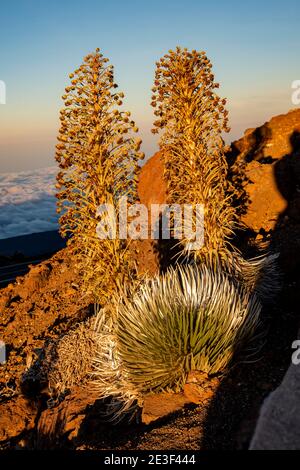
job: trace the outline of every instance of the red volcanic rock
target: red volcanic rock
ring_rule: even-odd
[[[286,114],[273,117],[270,121],[255,129],[248,129],[242,138],[232,143],[231,150],[236,161],[244,166],[244,189],[247,194],[249,201],[246,214],[241,218],[246,226],[257,232],[262,229],[267,232],[277,229],[278,225],[290,219],[299,219],[298,211],[300,202],[299,194],[300,180],[300,108]]]
[[[263,125],[256,128],[246,130],[243,137],[232,143],[232,148],[235,148],[238,153],[240,158],[255,160],[261,161],[269,157],[277,159],[289,154],[295,150],[295,146],[299,148],[300,144],[298,132],[300,134],[300,109],[295,109],[285,114],[279,115],[274,117]]]
[[[22,433],[23,431],[32,429],[35,425],[35,420],[37,413],[37,409],[34,404],[34,403],[27,400],[21,396],[13,398],[7,403],[0,404],[0,441],[5,441],[15,437]]]
[[[186,405],[191,403],[198,404],[208,404],[213,398],[220,383],[217,378],[211,378],[205,373],[196,370],[189,373],[187,380],[184,386],[183,393],[168,393],[164,392],[156,394],[149,394],[144,399],[142,413],[142,423],[147,424],[169,415],[181,409]]]
[[[141,203],[146,205],[149,209],[152,204],[161,204],[166,203],[167,193],[167,188],[166,183],[163,176],[164,172],[164,166],[161,152],[157,152],[154,156],[149,159],[142,169],[140,175],[138,187],[138,192],[140,199]]]
[[[206,373],[196,370],[189,373],[187,380],[184,386],[184,395],[188,401],[192,403],[199,404],[210,401],[213,398],[220,383],[219,379],[215,378],[210,378]]]
[[[151,217],[151,204],[162,204],[166,203],[166,196],[167,188],[163,177],[164,169],[161,152],[157,152],[154,156],[150,158],[142,168],[140,174],[138,186],[138,193],[141,203],[145,205],[148,209],[149,235],[149,239],[145,240],[140,240],[133,242],[132,246],[133,254],[136,260],[138,270],[140,274],[154,275],[158,273],[160,269],[160,261],[157,246],[157,242],[151,239],[150,231]]]
[[[177,393],[168,393],[164,392],[159,394],[150,394],[145,397],[143,405],[142,416],[142,422],[145,424],[149,424],[163,417],[171,414],[183,408],[189,401],[183,394]]]
[[[278,188],[276,181],[274,165],[264,165],[256,161],[251,161],[246,168],[246,174],[249,180],[245,188],[249,198],[249,205],[246,214],[242,218],[242,222],[248,227],[257,232],[261,229],[263,229],[267,232],[275,228],[279,216],[287,209],[288,203]]]
[[[57,445],[60,440],[64,437],[70,441],[78,436],[81,426],[86,416],[86,410],[88,406],[93,405],[97,398],[97,394],[84,388],[74,387],[74,388],[64,401],[56,407],[47,409],[41,413],[37,428],[38,434],[38,448],[45,448]]]

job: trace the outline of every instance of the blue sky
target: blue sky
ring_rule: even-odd
[[[80,64],[84,55],[99,47],[115,66],[116,80],[126,95],[125,105],[132,113],[141,131],[144,142],[144,150],[148,158],[156,148],[156,137],[151,135],[152,109],[149,104],[156,60],[168,50],[179,45],[206,51],[212,62],[216,80],[221,83],[220,94],[228,98],[231,129],[229,140],[239,137],[247,127],[259,125],[275,114],[285,112],[295,107],[291,101],[291,82],[300,78],[300,9],[297,0],[275,1],[198,1],[194,0],[140,1],[65,0],[61,1],[15,0],[1,5],[0,54],[0,79],[5,81],[7,89],[7,105],[0,105],[0,172],[40,168],[54,164],[53,156],[58,123],[58,112],[62,105],[61,96],[68,81],[68,74]]]

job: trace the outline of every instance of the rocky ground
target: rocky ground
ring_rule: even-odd
[[[231,165],[240,168],[244,173],[238,182],[237,203],[244,202],[240,217],[246,228],[238,236],[236,242],[245,253],[251,254],[257,245],[267,245],[270,249],[280,253],[279,262],[282,273],[282,290],[275,304],[264,308],[268,332],[259,360],[251,364],[239,364],[228,374],[210,383],[206,391],[197,400],[197,387],[192,385],[180,396],[160,396],[158,401],[150,396],[143,411],[143,425],[136,422],[114,425],[103,421],[102,404],[93,394],[87,394],[84,388],[75,387],[62,403],[49,407],[46,384],[34,381],[24,375],[41,356],[47,344],[93,314],[90,297],[80,294],[80,280],[68,247],[38,266],[33,266],[28,274],[0,291],[0,339],[7,344],[7,362],[0,366],[0,448],[34,448],[109,449],[239,449],[248,447],[261,405],[267,395],[279,385],[291,361],[292,343],[296,338],[299,325],[300,273],[300,110],[295,110],[285,115],[275,117],[259,128],[247,130],[242,138],[231,145],[227,155]],[[163,179],[160,155],[156,154],[142,169],[139,186],[140,198],[145,204],[162,203],[166,200],[166,187]],[[167,248],[163,246],[154,246],[150,241],[142,241],[135,254],[140,271],[152,274],[168,264]]]

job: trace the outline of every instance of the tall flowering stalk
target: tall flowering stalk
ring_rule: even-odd
[[[144,157],[140,151],[141,139],[133,137],[138,130],[130,117],[130,113],[120,110],[124,94],[116,91],[117,86],[114,81],[113,66],[108,64],[108,60],[96,49],[95,53],[87,55],[79,68],[70,74],[71,84],[66,89],[63,98],[65,105],[60,114],[61,127],[59,131],[56,158],[60,168],[57,178],[58,200],[57,211],[62,214],[60,218],[61,232],[63,236],[69,236],[68,242],[78,256],[79,264],[87,290],[93,292],[98,301],[105,302],[116,285],[131,276],[133,268],[128,251],[128,244],[126,240],[102,240],[97,237],[96,228],[98,222],[96,214],[99,205],[109,203],[114,205],[117,214],[117,204],[121,196],[126,196],[129,202],[134,202],[137,197],[136,181],[139,167],[137,162]]]
[[[160,145],[165,161],[165,174],[168,187],[168,194],[169,202],[181,204],[188,203],[194,205],[201,202],[204,206],[205,228],[205,241],[204,246],[193,253],[196,258],[213,261],[217,259],[228,259],[229,239],[232,234],[235,222],[235,213],[226,192],[227,184],[227,165],[224,153],[223,131],[228,131],[228,113],[225,108],[226,100],[219,97],[214,90],[220,86],[215,81],[211,70],[212,66],[205,53],[194,50],[190,52],[177,46],[176,51],[170,51],[156,63],[155,79],[151,104],[155,109],[154,113],[157,117],[152,132],[156,133],[162,130]],[[187,248],[189,244],[187,239],[183,239],[183,245]]]

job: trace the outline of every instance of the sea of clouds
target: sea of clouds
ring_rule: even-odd
[[[58,216],[56,212],[55,181],[57,170],[56,166],[37,170],[14,173],[0,173],[0,239],[3,239],[28,234],[54,230],[58,230]]]

